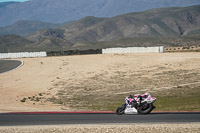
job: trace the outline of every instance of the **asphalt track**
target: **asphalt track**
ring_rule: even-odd
[[[21,61],[13,60],[0,60],[0,74],[3,73],[7,72],[11,70],[15,69],[21,65],[23,63]]]
[[[117,115],[113,113],[14,113],[0,114],[0,126],[10,126],[31,125],[52,125],[71,124],[104,124],[113,123],[111,124],[118,123],[169,123],[183,123],[200,122],[200,112],[182,112],[177,113],[171,112],[172,113],[169,112],[165,113],[153,113],[146,115]]]

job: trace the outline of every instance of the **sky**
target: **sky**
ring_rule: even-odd
[[[6,2],[13,1],[20,2],[29,1],[27,0],[0,0],[0,2]]]

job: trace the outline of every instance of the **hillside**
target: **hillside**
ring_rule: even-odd
[[[173,8],[155,9],[143,12],[137,13],[132,13],[124,15],[114,17],[103,21],[99,23],[84,29],[73,35],[72,34],[70,38],[69,39],[74,42],[78,42],[83,41],[81,42],[96,41],[106,41],[115,40],[120,38],[135,37],[141,37],[164,36],[180,36],[189,34],[194,31],[198,31],[200,28],[200,6],[192,6],[194,7],[180,8]],[[64,29],[70,29],[68,27]]]
[[[154,9],[142,12],[136,13],[131,13],[110,18],[104,18],[86,17],[78,21],[73,22],[70,24],[60,28],[63,30],[63,38],[64,38],[74,43],[96,42],[103,41],[109,41],[118,40],[124,38],[129,38],[152,37],[166,37],[181,36],[197,34],[198,35],[200,28],[200,6],[191,6],[193,7],[175,8],[166,8]],[[30,40],[35,41],[42,38],[46,38],[49,36],[44,34],[47,31],[41,31],[26,37]]]
[[[155,8],[168,7],[176,7],[176,6],[180,7],[187,6],[196,5],[200,4],[200,0],[122,0],[80,0],[30,0],[30,1],[11,4],[7,6],[3,6],[0,9],[0,26],[4,26],[12,24],[20,20],[41,21],[45,22],[60,23],[77,20],[86,16],[105,17],[110,17],[131,12],[138,12],[146,10]]]
[[[23,50],[27,48],[25,47],[31,47],[29,46],[33,43],[32,42],[24,38],[17,35],[7,35],[5,36],[0,36],[0,52],[3,53],[18,51],[23,51]]]
[[[0,27],[0,36],[3,35],[12,34],[16,34],[22,36],[24,36],[30,34],[39,30],[45,29],[54,28],[58,27],[60,24],[56,24],[44,22],[34,21],[21,20],[14,23],[14,24],[3,27]]]
[[[190,6],[192,7],[172,8],[163,8],[148,10],[143,12],[131,13],[113,17],[111,18],[100,18],[89,16],[73,22],[63,24],[56,28],[44,30],[40,30],[30,35],[25,36],[25,40],[29,40],[33,42],[29,47],[25,47],[21,46],[21,50],[36,51],[44,50],[48,51],[57,50],[84,49],[92,49],[112,47],[142,46],[153,46],[157,45],[168,46],[177,46],[200,45],[200,39],[199,35],[200,31],[200,6]],[[6,46],[8,50],[9,49],[16,46],[12,43]],[[13,42],[15,38],[11,39]]]
[[[59,35],[54,35],[54,37],[56,37],[61,38],[62,35],[62,38],[65,38],[69,39],[73,37],[74,36],[78,35],[79,33],[80,32],[87,29],[88,28],[90,28],[103,21],[109,19],[107,18],[98,18],[90,16],[87,17],[85,17],[79,20],[72,22],[69,24],[64,24],[59,27],[61,28],[56,29],[52,29],[37,31],[37,32],[27,36],[26,38],[33,41],[37,41],[41,39],[42,38],[51,38],[52,34],[46,34],[47,32],[50,33],[55,32],[53,33],[58,33],[59,30],[61,32],[58,34],[62,34],[61,36]]]
[[[3,36],[0,36],[0,53],[15,52],[27,52],[46,51],[54,51],[69,50],[72,46],[74,44],[69,41],[61,38],[59,38],[54,37],[48,38],[44,38],[42,39],[38,42],[34,42],[17,35],[7,35]],[[57,35],[53,33],[52,33],[52,36]],[[47,32],[46,34],[51,34]]]
[[[0,2],[0,9],[2,9],[8,6],[9,5],[18,3],[19,2],[14,2],[10,1],[12,2]]]

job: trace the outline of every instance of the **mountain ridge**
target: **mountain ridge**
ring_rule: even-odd
[[[14,24],[3,27],[0,27],[0,36],[10,34],[16,34],[21,36],[25,36],[29,34],[33,33],[39,30],[47,29],[51,28],[55,28],[61,25],[62,24],[57,24],[41,22],[37,21],[20,20],[20,21],[15,22]]]
[[[3,8],[4,8],[9,5],[14,4],[19,2],[15,2],[11,1],[9,2],[0,2],[0,9]]]
[[[122,38],[139,37],[164,36],[179,36],[186,35],[194,31],[200,30],[200,6],[190,6],[192,7],[172,8],[164,8],[154,9],[142,12],[125,14],[123,15],[117,16],[110,18],[106,18],[86,17],[80,20],[75,21],[68,25],[59,29],[63,29],[63,37],[70,41],[74,43],[81,42],[109,41],[118,39]],[[34,41],[38,38],[45,37],[44,32],[38,32],[27,37],[27,39]]]
[[[0,45],[2,49],[9,51],[15,51],[16,49],[25,51],[37,51],[44,50],[48,51],[78,49],[92,49],[112,47],[151,46],[177,46],[200,45],[200,5],[197,6],[183,7],[158,8],[141,12],[135,12],[117,16],[110,18],[100,18],[89,16],[76,21],[58,26],[57,28],[53,28],[44,30],[40,30],[34,33],[23,38],[18,36],[8,36],[0,38]],[[15,39],[27,42],[28,45],[15,44],[20,42]],[[20,47],[15,48],[15,45]],[[7,38],[8,40],[4,39]]]
[[[30,1],[22,2],[14,4],[11,4],[3,8],[0,8],[1,12],[0,13],[0,26],[4,26],[12,24],[17,21],[22,20],[38,21],[56,23],[62,23],[64,22],[77,20],[86,16],[105,17],[112,17],[114,16],[131,12],[137,12],[146,10],[154,8],[168,7],[175,6],[180,6],[180,7],[200,4],[199,0],[158,0],[122,0],[124,1],[118,0],[100,0],[96,1],[94,0],[82,0],[84,1],[76,0],[58,0],[54,1],[50,0],[32,0]]]

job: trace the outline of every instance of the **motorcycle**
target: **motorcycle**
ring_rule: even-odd
[[[135,96],[130,95],[130,96],[125,98],[125,104],[124,104],[120,107],[117,108],[116,112],[118,115],[127,114],[148,114],[156,107],[152,104],[156,101],[156,98],[151,96],[149,93],[146,93],[142,95],[137,94],[139,95],[133,95]]]

